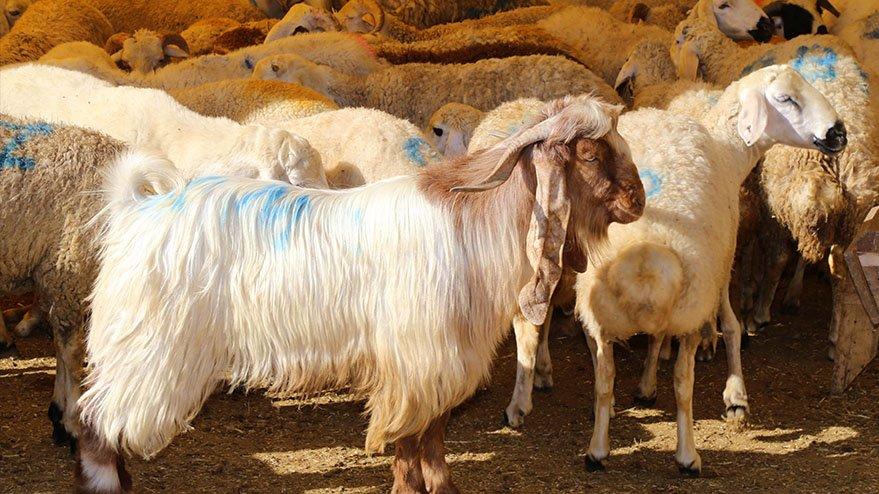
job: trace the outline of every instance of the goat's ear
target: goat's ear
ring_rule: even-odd
[[[761,91],[751,89],[744,91],[740,97],[740,102],[741,108],[738,116],[737,129],[740,136],[748,146],[753,145],[762,135],[766,128],[768,120],[768,111],[765,97]]]
[[[533,148],[532,157],[536,178],[535,199],[526,241],[526,250],[527,256],[534,270],[533,276],[520,291],[518,301],[522,313],[528,321],[537,326],[543,325],[550,307],[551,298],[562,274],[562,259],[567,237],[567,229],[570,216],[571,206],[567,188],[564,163],[557,163],[550,158],[550,154],[539,144]]]
[[[677,71],[678,77],[685,80],[695,81],[699,79],[699,66],[700,62],[698,54],[690,41],[685,41],[679,48],[677,52],[677,57],[674,61]]]

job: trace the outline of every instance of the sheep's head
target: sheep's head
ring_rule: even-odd
[[[776,0],[764,6],[764,10],[771,19],[778,33],[788,40],[800,35],[817,34],[828,34],[827,27],[823,24],[822,11],[826,7],[831,13],[835,12],[838,17],[838,12],[828,0]]]
[[[341,26],[346,30],[350,32],[363,33],[374,33],[380,31],[384,25],[385,14],[381,5],[375,0],[351,0],[338,11],[335,16]]]
[[[533,123],[486,151],[475,154],[471,161],[474,168],[496,163],[493,171],[478,184],[456,187],[451,191],[476,192],[492,189],[504,183],[518,165],[535,197],[526,243],[527,256],[534,270],[533,276],[519,294],[519,304],[524,316],[535,325],[543,324],[549,308],[550,299],[562,273],[562,264],[581,272],[585,270],[587,248],[603,238],[611,222],[630,223],[641,216],[645,203],[645,193],[626,143],[616,131],[616,122],[622,107],[608,104],[589,96],[565,98],[549,103]]]
[[[767,15],[751,0],[700,0],[692,11],[695,15],[711,23],[727,36],[735,40],[744,40],[753,39],[760,42],[765,42],[770,40],[774,33],[774,25]]]
[[[429,121],[425,134],[437,150],[448,158],[465,155],[474,131],[484,116],[483,112],[471,106],[458,103],[447,103],[434,112]]]
[[[3,6],[2,12],[8,26],[7,30],[12,28],[17,21],[24,13],[34,0],[7,0],[4,2],[0,2]]]
[[[847,142],[845,127],[834,109],[824,96],[793,69],[786,65],[774,65],[754,72],[739,80],[736,90],[740,108],[737,125],[739,136],[750,146],[763,139],[791,146],[817,150],[829,155],[837,154],[843,150]]]
[[[310,6],[328,11],[332,8],[332,0],[251,0],[251,3],[264,12],[269,18],[282,18],[295,4],[305,4]]]
[[[633,101],[637,88],[674,80],[676,76],[676,68],[671,58],[668,47],[665,43],[654,40],[644,40],[636,45],[630,52],[615,81],[614,88],[623,100],[629,103]]]
[[[263,58],[253,67],[252,78],[268,80],[278,80],[305,86],[325,94],[330,93],[331,71],[328,67],[319,65],[301,56],[294,54],[282,54]]]
[[[105,42],[105,50],[110,54],[112,59],[120,69],[142,73],[148,73],[166,65],[177,59],[189,57],[189,46],[179,33],[170,33],[160,34],[144,29],[139,29],[132,35],[128,33],[116,33]]]
[[[320,9],[301,3],[291,8],[284,18],[272,27],[265,39],[265,43],[286,37],[302,33],[312,33],[334,31],[339,31],[341,29],[335,17],[326,10]]]

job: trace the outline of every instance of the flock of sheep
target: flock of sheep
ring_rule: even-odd
[[[0,317],[0,343],[8,345],[44,321],[52,330],[57,352],[55,388],[49,411],[56,443],[70,442],[77,455],[77,488],[83,492],[125,492],[132,487],[122,454],[153,456],[186,428],[210,395],[223,384],[285,395],[347,385],[367,399],[367,452],[395,444],[394,492],[457,492],[444,457],[443,437],[450,410],[467,399],[488,376],[495,351],[513,325],[518,353],[517,382],[504,418],[517,428],[532,409],[531,389],[553,386],[547,339],[554,310],[573,311],[584,327],[595,371],[595,423],[585,466],[600,470],[610,451],[609,420],[613,417],[614,343],[645,332],[651,339],[636,399],[645,405],[655,401],[658,360],[671,358],[671,339],[679,341],[674,375],[679,440],[674,458],[683,474],[698,475],[702,464],[694,440],[692,405],[695,360],[712,358],[720,325],[730,370],[723,398],[727,420],[744,421],[750,409],[740,355],[742,336],[768,323],[776,288],[789,259],[799,260],[784,305],[797,306],[804,265],[828,259],[832,270],[868,210],[879,203],[879,137],[876,125],[879,60],[879,2],[872,0],[775,0],[760,7],[751,0],[420,0],[218,0],[191,2],[136,0],[0,0],[0,197],[0,295],[35,291],[38,303],[9,331]],[[733,272],[741,291],[737,310],[729,294]]]

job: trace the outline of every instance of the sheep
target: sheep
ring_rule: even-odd
[[[116,33],[108,39],[104,46],[105,51],[111,55],[111,59],[121,70],[134,71],[144,74],[151,72],[172,62],[189,57],[189,48],[184,38],[179,33],[166,33],[160,34],[144,29],[140,29],[132,33]]]
[[[678,444],[675,459],[682,473],[698,476],[702,464],[693,439],[692,395],[694,358],[702,324],[715,316],[718,309],[724,334],[740,335],[739,324],[729,302],[728,290],[736,237],[739,187],[762,156],[775,142],[838,153],[846,146],[845,130],[830,103],[789,66],[771,66],[751,73],[729,86],[702,122],[658,109],[641,109],[620,117],[620,132],[629,144],[646,189],[648,203],[643,217],[629,226],[611,226],[604,254],[576,278],[576,314],[584,325],[595,370],[595,424],[586,462],[588,470],[601,470],[609,452],[608,426],[614,380],[613,343],[640,331],[655,336],[677,336],[680,342],[675,370],[675,392],[677,400]],[[729,410],[747,406],[747,396],[738,361],[723,394]],[[738,359],[738,340],[732,337],[728,355]]]
[[[190,49],[190,56],[199,56],[212,53],[216,39],[221,35],[230,30],[239,28],[242,24],[232,19],[221,17],[210,17],[198,21],[189,26],[184,30],[180,32],[181,36],[185,39]]]
[[[816,34],[828,34],[827,26],[823,22],[822,14],[824,9],[834,12],[836,10],[828,0],[776,0],[769,2],[763,7],[768,16],[772,19],[775,26],[780,35],[789,40],[801,35]]]
[[[833,32],[850,45],[859,61],[867,67],[875,75],[879,78],[879,5],[874,4],[872,8],[866,5],[859,6],[850,6],[844,10],[837,22],[833,27]]]
[[[109,203],[87,342],[89,366],[85,392],[80,400],[84,429],[78,461],[78,487],[84,492],[117,492],[130,485],[121,452],[153,456],[185,427],[226,373],[233,387],[269,387],[269,393],[314,391],[345,382],[366,397],[370,420],[365,445],[368,452],[382,451],[388,442],[396,443],[394,492],[457,492],[444,459],[443,435],[449,411],[471,395],[488,374],[492,358],[518,305],[531,321],[541,323],[568,244],[590,248],[610,223],[636,220],[643,208],[644,191],[613,124],[619,108],[587,96],[554,101],[530,126],[487,151],[422,170],[418,175],[393,178],[348,191],[309,190],[240,178],[206,178],[185,184],[166,166],[149,166],[133,160],[121,163],[107,185]],[[141,177],[163,177],[173,192],[146,196],[139,191],[150,187]],[[164,311],[168,289],[187,310]],[[347,293],[346,303],[337,304],[326,293]],[[204,273],[178,276],[186,264]],[[259,279],[263,288],[239,290]],[[123,320],[127,315],[146,314],[137,321]],[[136,238],[138,250],[124,247]],[[155,348],[174,348],[175,352],[155,352]],[[290,293],[297,303],[284,303]]]
[[[104,14],[117,32],[133,32],[142,28],[163,32],[180,32],[199,20],[211,17],[226,17],[241,22],[255,21],[265,19],[266,15],[249,0],[220,0],[179,3],[175,0],[84,0],[89,4]]]
[[[504,10],[512,10],[520,7],[545,6],[548,2],[544,0],[509,0],[501,2],[494,0],[451,0],[441,1],[431,0],[415,2],[407,0],[378,0],[386,12],[393,15],[404,23],[419,29],[423,29],[440,24],[452,23],[470,18],[478,17]]]
[[[0,99],[0,112],[19,118],[36,118],[50,122],[74,125],[104,133],[129,145],[136,145],[158,150],[187,172],[195,174],[218,172],[285,180],[293,183],[322,186],[327,184],[319,158],[304,140],[279,129],[260,126],[243,126],[227,119],[203,117],[183,107],[165,92],[152,89],[116,86],[82,73],[44,65],[27,64],[0,71],[0,84],[8,94],[15,96]]]
[[[607,9],[610,14],[621,21],[635,23],[641,21],[652,24],[667,30],[673,30],[679,22],[685,18],[689,10],[696,4],[696,0],[617,0]]]
[[[423,126],[436,109],[448,102],[459,102],[481,109],[489,109],[507,100],[528,96],[547,98],[591,92],[610,101],[618,100],[612,89],[582,65],[559,57],[533,56],[483,60],[472,64],[447,65],[425,64],[409,64],[392,67],[365,77],[346,76],[328,67],[318,65],[295,55],[278,55],[265,58],[256,65],[253,72],[255,78],[284,80],[305,85],[331,97],[341,106],[365,106],[382,110],[396,116],[407,119],[415,125]]]
[[[281,21],[275,24],[268,33],[265,39],[266,43],[289,36],[301,33],[336,31],[341,31],[340,27],[334,16],[325,10],[317,8],[301,3],[291,8]]]
[[[12,63],[34,61],[58,44],[73,41],[86,41],[102,46],[105,40],[115,31],[104,15],[81,0],[40,0],[29,7],[6,35],[0,37],[0,66]]]
[[[613,84],[628,54],[635,45],[646,40],[655,40],[670,46],[672,38],[669,32],[656,26],[628,24],[620,21],[604,10],[588,7],[568,7],[540,21],[535,25],[578,50],[588,59],[587,66],[609,84]],[[726,0],[700,0],[693,9],[691,15],[710,24],[732,39],[753,39],[765,41],[772,37],[773,28],[770,19],[750,0],[738,0],[729,8],[722,8]],[[605,50],[606,46],[613,46],[614,50]]]
[[[485,114],[481,111],[471,106],[453,102],[442,106],[432,114],[424,133],[430,140],[432,145],[447,158],[451,158],[466,154],[473,133]]]
[[[753,309],[743,314],[748,332],[754,332],[770,322],[770,307],[779,278],[789,256],[787,235],[782,231],[769,231],[782,226],[788,230],[796,242],[796,246],[806,262],[817,262],[827,254],[839,250],[833,245],[846,246],[863,216],[879,198],[879,139],[875,122],[876,98],[869,96],[876,90],[863,68],[855,59],[849,46],[836,37],[807,35],[779,44],[741,48],[719,34],[715,28],[691,16],[678,27],[671,57],[693,80],[699,72],[708,81],[722,85],[765,65],[786,62],[798,70],[830,100],[846,122],[849,144],[842,154],[831,159],[818,153],[779,146],[769,151],[760,170],[760,182],[767,205],[766,227],[759,240],[770,243],[761,247],[762,251],[776,254],[763,257],[767,264],[757,272],[764,275]],[[742,293],[743,308],[749,308],[751,293]]]
[[[0,0],[0,28],[0,37],[10,29],[33,2],[33,0]]]
[[[337,105],[328,98],[313,90],[304,87],[277,81],[266,81],[250,79],[231,79],[180,89],[172,89],[167,92],[184,106],[200,114],[211,117],[225,117],[243,124],[256,124],[268,126],[276,126],[288,120],[310,116],[319,113],[338,109]]]
[[[468,152],[473,152],[490,147],[506,137],[518,131],[526,122],[531,120],[545,103],[537,98],[522,98],[503,103],[485,114],[478,126],[474,130],[468,146]]]

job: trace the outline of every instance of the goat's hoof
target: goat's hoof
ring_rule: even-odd
[[[697,349],[695,359],[699,362],[708,362],[714,359],[715,352],[714,348],[709,347],[707,348],[701,348],[701,347]]]
[[[645,396],[640,393],[640,391],[636,391],[633,399],[635,406],[642,408],[650,408],[654,407],[657,399],[657,395],[655,392],[650,396]]]
[[[506,427],[517,428],[521,427],[524,423],[524,419],[525,415],[523,411],[518,411],[512,419],[506,410],[503,413],[502,425]]]
[[[601,460],[597,460],[593,459],[591,455],[587,455],[585,461],[585,466],[587,471],[592,472],[598,472],[605,471],[606,469]]]
[[[698,478],[701,474],[701,469],[698,467],[694,467],[697,461],[693,461],[688,465],[684,465],[677,462],[679,473],[687,477],[694,478]]]
[[[53,429],[52,434],[53,441],[56,446],[61,446],[67,444],[71,441],[72,437],[68,432],[62,423],[63,413],[60,407],[56,403],[52,402],[48,409],[47,414],[52,424]]]

